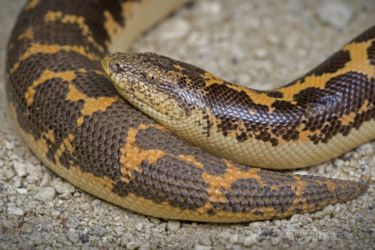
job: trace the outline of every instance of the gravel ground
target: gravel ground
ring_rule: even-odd
[[[329,207],[313,214],[296,215],[288,219],[229,225],[220,225],[159,220],[133,213],[107,203],[78,190],[45,168],[30,152],[14,132],[7,113],[3,86],[0,92],[0,203],[0,248],[6,249],[53,248],[120,248],[137,249],[176,248],[205,250],[212,249],[254,249],[275,247],[283,249],[314,248],[350,248],[367,249],[375,246],[375,207],[374,203],[375,157],[375,143],[369,143],[333,161],[298,172],[345,179],[358,180],[367,176],[371,184],[369,191],[354,201]],[[154,51],[187,61],[207,69],[230,80],[261,89],[279,86],[304,73],[363,30],[374,24],[375,2],[370,0],[342,1],[315,1],[279,0],[256,1],[236,0],[229,1],[219,0],[205,1],[201,0],[183,9],[144,36],[133,49],[140,51]],[[1,34],[0,47],[0,80],[4,86],[4,65],[6,40],[23,0],[6,1],[6,8],[0,8]]]

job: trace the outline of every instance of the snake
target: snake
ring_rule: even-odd
[[[102,66],[103,59],[111,53],[129,48],[136,38],[158,21],[182,5],[186,1],[166,0],[150,0],[134,1],[104,0],[89,1],[29,0],[23,7],[13,28],[7,47],[6,72],[6,90],[9,115],[19,135],[40,161],[59,176],[84,191],[96,197],[140,214],[167,219],[220,223],[231,223],[289,217],[294,214],[314,212],[326,206],[349,201],[366,192],[369,183],[270,170],[238,163],[212,154],[178,137],[167,128],[137,109],[121,96]],[[201,124],[212,128],[206,130],[206,136],[222,136],[235,137],[238,142],[250,138],[260,146],[266,144],[276,150],[285,143],[311,140],[316,150],[326,150],[329,142],[332,148],[339,143],[346,144],[348,139],[356,141],[346,148],[353,148],[357,143],[356,137],[369,139],[369,134],[374,135],[374,100],[375,28],[371,27],[332,57],[296,82],[284,88],[269,92],[248,91],[220,80],[206,72],[190,65],[146,54],[133,57],[144,62],[159,60],[166,68],[153,68],[154,72],[148,72],[146,78],[151,82],[164,77],[158,70],[180,75],[185,73],[187,82],[196,77],[195,81],[203,86],[199,91],[216,94],[221,101],[240,102],[232,106],[227,103],[211,102],[206,107],[212,111],[215,107],[251,107],[256,114],[260,113],[268,115],[255,126],[254,132],[245,131],[246,135],[236,134],[242,127],[237,118],[225,125],[223,120],[211,126],[206,120]],[[290,128],[281,128],[278,132],[275,120],[292,119],[296,112],[297,120]],[[316,105],[317,119],[298,114],[308,104]],[[190,104],[182,112],[198,112]],[[187,105],[179,99],[167,98],[171,102],[179,101],[179,105]],[[226,93],[237,98],[225,100]],[[285,168],[284,162],[272,162]],[[219,113],[212,112],[208,114],[218,117]],[[272,115],[277,116],[274,120],[267,119]],[[162,94],[169,97],[173,92]]]

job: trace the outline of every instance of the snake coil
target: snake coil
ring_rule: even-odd
[[[31,0],[26,3],[19,16],[10,38],[7,50],[7,97],[11,116],[22,137],[29,147],[41,161],[60,176],[81,189],[98,197],[131,210],[151,216],[175,219],[216,222],[235,222],[286,217],[296,213],[316,211],[328,205],[351,200],[366,191],[367,185],[362,183],[312,176],[293,175],[259,169],[238,164],[213,156],[183,142],[162,127],[120,98],[101,68],[100,59],[121,45],[129,46],[136,36],[183,2],[170,0],[134,1],[101,0],[91,1]],[[360,85],[366,85],[371,96],[353,110],[360,115],[348,113],[348,121],[353,118],[357,127],[362,128],[368,122],[374,123],[374,99],[375,30],[374,26],[351,42],[352,46],[367,46],[366,52],[361,50],[372,70],[372,75],[358,72],[347,73],[342,79],[348,78]],[[313,72],[315,73],[338,72],[343,64],[351,63],[353,59],[349,52],[342,51],[341,56],[330,58]],[[353,88],[352,93],[363,94],[362,90]],[[351,135],[356,128],[341,132]]]

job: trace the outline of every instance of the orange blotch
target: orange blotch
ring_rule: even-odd
[[[127,183],[132,179],[133,172],[141,172],[140,166],[141,162],[146,161],[150,164],[153,164],[166,155],[165,151],[152,149],[150,150],[145,150],[137,146],[136,137],[139,131],[147,129],[151,127],[155,127],[159,129],[161,127],[156,125],[156,126],[142,124],[135,128],[129,128],[126,140],[126,145],[120,149],[121,156],[120,159],[121,168],[120,171],[122,176],[121,180]]]

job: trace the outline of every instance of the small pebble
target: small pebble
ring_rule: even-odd
[[[52,184],[56,190],[57,193],[62,194],[69,194],[74,192],[75,191],[75,187],[69,183],[64,181],[57,181],[53,183]]]
[[[212,242],[209,235],[207,234],[206,234],[202,236],[203,237],[199,239],[199,243],[206,246],[211,246],[212,244]]]
[[[51,215],[55,218],[56,218],[62,213],[58,210],[54,209],[51,211]]]
[[[48,186],[50,182],[50,175],[48,173],[44,173],[44,174],[41,181],[40,180],[40,185],[41,187]]]
[[[328,215],[332,214],[335,210],[335,207],[331,205],[328,206],[323,209],[323,213],[324,215]]]
[[[70,216],[67,221],[66,224],[67,227],[72,228],[76,228],[79,224],[80,221],[75,217],[74,216]]]
[[[67,238],[65,234],[61,234],[57,237],[57,241],[63,243],[65,243],[67,240]]]
[[[34,175],[29,175],[26,177],[26,181],[30,184],[35,184],[39,182],[39,180],[38,176]]]
[[[150,250],[151,249],[150,244],[151,243],[144,243],[143,245],[139,247],[139,250]]]
[[[238,234],[234,234],[230,237],[229,241],[232,243],[237,243],[239,238],[239,235]]]
[[[43,241],[43,237],[42,233],[38,232],[34,232],[34,234],[33,232],[30,238],[31,238],[31,239],[34,243],[35,244],[39,244]]]
[[[137,231],[142,231],[142,230],[144,226],[144,224],[142,223],[137,223],[136,222],[135,227]]]
[[[301,215],[297,214],[295,214],[290,218],[290,222],[294,224],[299,222],[299,216]]]
[[[222,6],[220,2],[216,1],[202,1],[200,5],[200,8],[205,12],[209,12],[213,14],[217,14],[222,10]]]
[[[26,213],[25,212],[22,208],[16,207],[8,207],[7,212],[10,215],[22,216]]]
[[[94,235],[103,236],[106,232],[107,234],[107,229],[104,227],[99,226],[95,225],[94,226],[93,224],[91,233]]]
[[[140,242],[130,241],[132,242],[129,242],[126,244],[126,248],[130,250],[134,250],[140,247],[141,245],[141,243]]]
[[[213,248],[210,246],[197,245],[193,248],[196,250],[210,250]]]
[[[257,243],[258,238],[256,234],[252,234],[252,235],[245,237],[244,242],[243,244],[245,245],[243,246],[250,247]]]
[[[29,163],[27,163],[26,166],[26,170],[28,174],[36,177],[39,179],[40,178],[42,178],[42,167],[40,165],[36,165]]]
[[[337,1],[333,0],[335,1],[322,1],[318,9],[318,14],[320,18],[322,21],[339,29],[345,28],[352,17],[352,10],[350,6],[343,1]]]
[[[14,165],[14,169],[17,175],[17,176],[22,177],[26,176],[27,174],[26,165],[23,163],[19,162],[15,162]]]
[[[40,189],[38,193],[34,196],[37,200],[46,202],[48,201],[52,201],[54,199],[56,192],[54,188],[50,187],[44,187]]]
[[[167,226],[168,230],[173,231],[175,231],[180,228],[180,222],[178,221],[174,221],[170,220],[169,222],[168,220]]]
[[[264,59],[266,58],[268,54],[267,50],[263,49],[256,49],[254,53],[255,53],[256,58],[260,59]]]
[[[170,22],[164,25],[169,25],[170,27],[167,32],[163,32],[161,36],[161,39],[167,40],[171,40],[176,39],[183,37],[187,35],[191,28],[189,23],[186,20],[182,19],[177,19],[179,20],[175,20],[175,22]]]
[[[13,179],[14,182],[13,185],[16,189],[17,188],[21,187],[22,181],[22,177],[19,176],[15,176]]]
[[[14,177],[15,176],[15,172],[13,170],[9,169],[5,169],[7,168],[3,169],[2,170],[0,173],[0,180],[8,180]]]
[[[79,235],[76,233],[72,231],[68,231],[67,234],[67,236],[70,242],[71,241],[73,243],[74,243],[78,242],[79,238]]]
[[[19,194],[27,194],[28,190],[25,188],[20,188],[16,189]]]
[[[15,145],[14,141],[10,141],[6,140],[4,144],[5,144],[5,148],[8,150],[12,150],[13,149]]]

